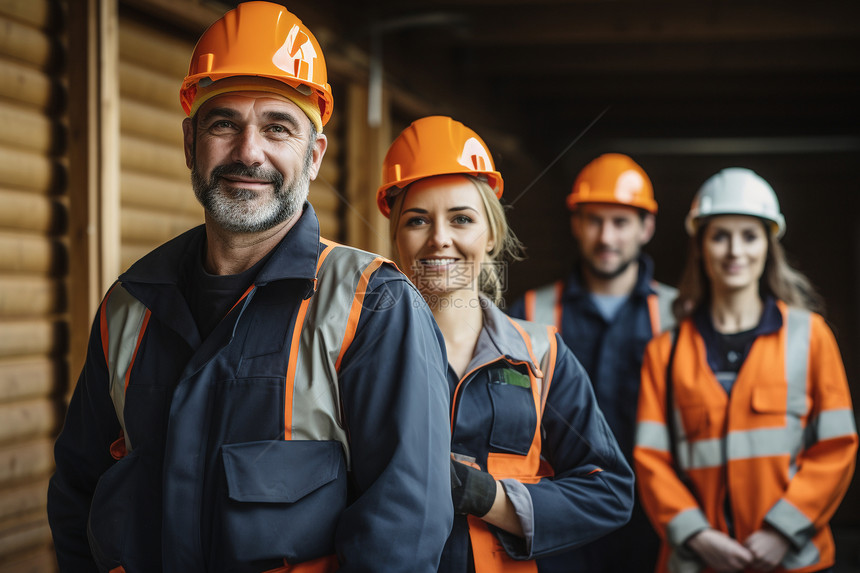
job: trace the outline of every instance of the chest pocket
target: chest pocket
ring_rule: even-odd
[[[487,388],[493,412],[493,418],[489,442],[491,450],[522,455],[528,455],[537,427],[537,414],[528,376],[510,368],[490,370]]]

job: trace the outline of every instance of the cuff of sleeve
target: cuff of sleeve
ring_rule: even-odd
[[[770,526],[789,540],[795,549],[801,549],[810,542],[816,531],[813,523],[798,509],[785,499],[780,499],[767,513],[764,520]]]
[[[675,547],[683,547],[685,542],[691,537],[700,531],[711,527],[705,516],[699,508],[695,507],[680,512],[671,520],[667,526],[667,539],[670,544]]]
[[[501,544],[510,557],[519,560],[530,559],[533,545],[534,531],[534,509],[531,497],[526,487],[519,481],[512,479],[504,479],[500,481],[508,498],[512,503],[523,530],[524,537],[517,536],[498,528],[492,527]]]

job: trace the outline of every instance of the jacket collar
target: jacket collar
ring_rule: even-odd
[[[302,214],[293,227],[275,248],[273,253],[255,279],[255,285],[262,285],[276,280],[289,279],[300,279],[313,280],[316,273],[316,265],[320,250],[319,231],[319,223],[311,204],[305,201]],[[153,284],[179,284],[186,268],[190,268],[206,240],[205,225],[200,225],[175,238],[154,250],[135,263],[118,278],[122,282]]]
[[[654,265],[653,260],[646,253],[640,253],[638,260],[638,271],[637,280],[631,293],[631,296],[645,297],[656,292],[652,286]],[[578,298],[590,295],[582,276],[582,264],[578,263],[575,270],[569,276],[563,295],[564,299],[573,298]]]
[[[774,297],[768,294],[763,301],[764,304],[760,321],[753,331],[756,337],[777,332],[782,328],[783,322],[783,318],[782,313]],[[707,344],[717,340],[719,335],[715,329],[712,320],[709,310],[710,306],[708,302],[705,302],[695,311],[692,318],[695,325]]]
[[[483,327],[479,336],[473,356],[467,369],[468,372],[480,366],[502,358],[511,362],[526,363],[536,376],[540,371],[539,365],[533,362],[527,345],[521,333],[514,325],[513,320],[505,314],[488,299],[482,296],[480,298],[483,314]]]

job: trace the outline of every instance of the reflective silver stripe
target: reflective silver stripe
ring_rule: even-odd
[[[672,329],[677,324],[672,310],[672,304],[678,294],[678,290],[665,284],[654,281],[653,287],[657,294],[658,300],[659,329],[661,332]]]
[[[636,437],[635,442],[637,447],[642,447],[663,452],[669,452],[669,438],[667,428],[665,424],[659,422],[647,421],[640,421],[637,425]]]
[[[317,273],[317,289],[308,307],[300,338],[292,400],[292,439],[311,440],[338,440],[343,444],[348,468],[350,463],[348,440],[342,421],[338,376],[335,366],[344,338],[350,311],[363,270],[378,256],[345,246],[336,246],[330,252]]]
[[[534,315],[530,321],[542,324],[558,326],[555,319],[555,308],[557,303],[556,296],[557,283],[551,283],[534,290],[535,296]]]
[[[800,550],[796,550],[792,547],[785,555],[781,563],[782,567],[787,570],[794,570],[814,565],[820,562],[820,554],[815,544],[810,541],[801,546]]]
[[[524,320],[514,319],[519,326],[525,331],[528,336],[531,347],[532,353],[538,362],[537,365],[545,377],[548,372],[554,372],[554,365],[548,364],[550,357],[550,342],[548,335],[546,324],[541,324]],[[541,404],[545,404],[544,395],[548,388],[543,378],[535,378],[539,387],[539,395],[541,400]]]
[[[781,533],[789,538],[793,545],[780,564],[786,569],[797,569],[817,564],[820,560],[819,551],[811,540],[816,532],[813,522],[809,519],[798,509],[788,501],[781,499],[767,513],[765,521],[773,526]],[[798,551],[795,547],[801,547]]]
[[[801,546],[808,543],[815,531],[813,523],[802,512],[789,502],[784,499],[780,499],[768,512],[765,517],[766,521],[778,529],[781,533],[789,538],[795,546]]]
[[[550,366],[547,362],[549,357],[550,343],[548,339],[546,325],[551,323],[540,323],[537,321],[527,321],[515,319],[518,325],[528,334],[531,344],[532,352],[539,363],[535,364],[544,372],[548,372]]]
[[[786,441],[786,428],[766,428],[755,430],[730,432],[728,436],[728,459],[734,460],[783,455],[792,453],[790,443]]]
[[[784,455],[788,455],[792,453],[786,438],[786,428],[766,428],[757,430],[730,432],[726,439],[718,438],[700,440],[686,444],[679,448],[679,455],[681,466],[686,469],[701,469],[722,466],[727,460],[735,460]],[[727,444],[726,453],[723,452],[723,443]]]
[[[683,442],[679,445],[678,452],[679,464],[684,470],[693,469],[701,469],[723,465],[725,463],[723,449],[724,440],[720,438],[714,438],[712,439],[706,439],[693,442]]]
[[[108,369],[110,377],[109,391],[117,417],[124,434],[127,452],[132,452],[132,446],[128,434],[125,430],[124,414],[125,394],[125,382],[127,371],[133,359],[136,346],[147,308],[123,288],[120,283],[112,290],[106,303],[107,334],[108,338]]]
[[[849,436],[856,434],[854,414],[851,409],[845,408],[846,409],[825,410],[820,413],[814,423],[814,434],[817,441]]]
[[[784,439],[789,448],[790,458],[789,477],[793,478],[797,471],[797,457],[804,447],[804,431],[801,417],[807,413],[806,392],[808,373],[808,357],[810,345],[811,323],[811,313],[803,309],[789,307],[787,315],[785,353],[785,366],[787,386],[786,422]]]
[[[680,512],[673,517],[668,524],[666,533],[669,543],[673,546],[678,546],[685,542],[693,533],[710,527],[709,523],[701,510],[697,507],[693,507]]]

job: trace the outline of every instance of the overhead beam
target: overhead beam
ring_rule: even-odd
[[[832,38],[824,40],[768,41],[749,41],[725,44],[692,41],[638,45],[619,38],[619,43],[597,46],[588,46],[580,44],[556,47],[536,46],[528,50],[510,46],[475,47],[462,62],[469,74],[481,77],[499,76],[519,80],[523,78],[562,75],[578,73],[673,73],[696,72],[822,72],[843,71],[860,73],[860,33],[853,39]]]
[[[773,0],[754,2],[739,1],[702,3],[682,1],[646,2],[626,0],[622,1],[543,5],[525,3],[492,7],[492,24],[488,23],[486,6],[463,6],[461,2],[456,3],[472,20],[471,43],[497,46],[612,43],[621,40],[640,43],[693,40],[731,42],[758,39],[788,39],[856,36],[860,30],[857,3],[840,0],[825,0],[816,2],[783,1]],[[416,6],[409,4],[407,10],[391,5],[393,14],[416,13]],[[433,3],[433,10],[443,9],[445,4]]]

